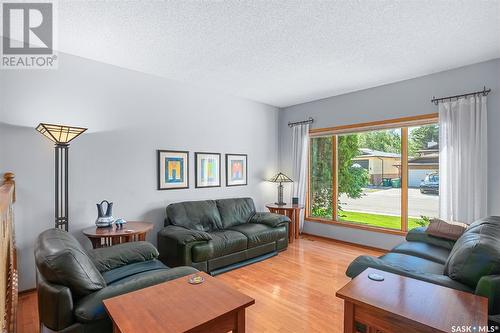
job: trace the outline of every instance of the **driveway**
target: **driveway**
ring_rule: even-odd
[[[391,215],[400,215],[401,205],[401,189],[390,188],[388,189],[366,189],[360,199],[351,199],[344,195],[340,196],[341,206],[346,210],[351,211]],[[419,189],[408,188],[408,213],[410,217],[419,217],[422,215],[431,217],[435,217],[439,216],[439,198],[437,195],[425,194],[421,194]]]

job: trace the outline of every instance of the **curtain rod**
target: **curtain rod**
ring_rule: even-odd
[[[288,122],[288,126],[291,127],[304,124],[309,124],[313,123],[314,119],[311,117],[310,116],[307,120],[295,122]]]
[[[487,96],[490,91],[491,93],[491,89],[488,88],[488,89],[484,86],[483,90],[474,92],[457,95],[453,96],[449,96],[445,97],[437,98],[434,96],[433,97],[430,101],[436,105],[438,105],[439,102],[442,101],[449,99],[450,101],[455,98],[465,97],[478,94],[483,94],[483,96]]]

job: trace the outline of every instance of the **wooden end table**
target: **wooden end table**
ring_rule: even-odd
[[[245,309],[255,303],[254,299],[226,285],[222,282],[201,271],[199,274],[206,279],[202,284],[192,285],[188,283],[188,276],[183,277],[122,295],[104,300],[104,307],[113,321],[113,333],[127,333],[146,332],[151,333],[210,332],[219,333],[231,331],[235,333],[245,333]]]
[[[115,225],[103,228],[92,227],[83,230],[83,233],[88,237],[92,244],[93,248],[99,248],[134,241],[144,241],[147,233],[148,232],[153,229],[153,224],[148,222],[130,221],[123,225],[123,228],[117,230]]]
[[[379,333],[405,332],[409,333],[442,332],[451,332],[453,327],[463,326],[480,327],[486,328],[488,324],[488,299],[477,295],[390,273],[368,268],[338,291],[335,296],[344,299],[344,333],[351,333],[356,332]],[[378,282],[367,278],[370,273],[376,273],[384,276],[384,281]]]
[[[287,205],[267,204],[265,208],[268,208],[270,212],[279,214],[284,215],[290,218],[291,222],[288,229],[289,231],[289,243],[293,243],[294,238],[297,239],[299,238],[299,229],[300,211],[305,207],[302,205]]]

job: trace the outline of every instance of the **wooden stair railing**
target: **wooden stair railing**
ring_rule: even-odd
[[[15,238],[14,231],[14,216],[13,205],[15,201],[15,182],[13,173],[5,173],[3,177],[3,181],[0,187],[0,328],[2,333],[16,333],[16,316],[18,292],[18,276],[16,258]]]

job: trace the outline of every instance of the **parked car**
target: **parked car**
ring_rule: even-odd
[[[432,173],[427,175],[420,185],[420,192],[423,194],[429,193],[432,194],[439,194],[439,174],[437,173]]]

